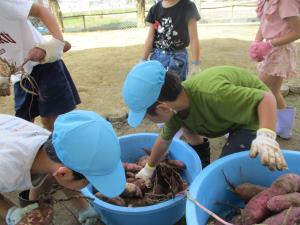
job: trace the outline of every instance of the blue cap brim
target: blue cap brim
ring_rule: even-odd
[[[99,192],[108,197],[111,198],[118,196],[125,190],[126,182],[125,172],[121,161],[120,160],[117,166],[114,171],[112,171],[109,175],[101,176],[85,176],[88,180]]]
[[[147,111],[138,112],[134,112],[130,110],[129,109],[128,119],[128,123],[131,127],[135,128],[139,126],[143,120],[145,116],[146,112]]]

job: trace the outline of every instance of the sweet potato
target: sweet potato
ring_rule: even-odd
[[[126,204],[123,198],[119,197],[109,198],[105,196],[99,192],[95,193],[95,196],[100,199],[108,203],[115,205],[121,206],[125,206]]]
[[[134,181],[137,179],[135,177],[130,177],[125,180],[129,183],[135,182]]]
[[[273,182],[272,186],[259,193],[250,200],[245,207],[242,213],[243,221],[243,225],[251,225],[260,222],[266,218],[270,213],[267,207],[267,203],[271,198],[275,196],[284,194],[298,191],[300,187],[300,176],[290,173],[281,176]]]
[[[169,165],[173,167],[177,168],[181,170],[184,170],[185,168],[185,164],[180,160],[174,160],[166,159],[165,162]]]
[[[246,203],[253,197],[262,191],[266,189],[266,187],[249,183],[243,183],[234,188],[234,193],[238,196]]]
[[[130,183],[126,183],[126,186],[124,191],[121,195],[124,197],[143,197],[143,194],[141,190],[136,184]]]
[[[135,179],[131,182],[129,182],[134,184],[136,185],[141,189],[143,193],[149,191],[149,188],[148,188],[145,180],[143,179]]]
[[[136,163],[138,165],[142,167],[144,167],[148,161],[149,157],[148,155],[144,156],[143,156],[138,159]]]
[[[268,188],[263,191],[259,193],[251,199],[250,200],[246,205],[243,211],[242,212],[243,224],[246,225],[251,225],[259,222],[266,218],[269,214],[269,209],[268,211],[267,204],[268,200],[277,195],[278,195],[282,194],[275,189],[274,191],[272,188]]]
[[[123,162],[123,166],[125,171],[128,172],[132,172],[139,171],[143,168],[135,163],[127,163]]]
[[[300,223],[300,207],[296,207],[296,208],[291,207],[291,208],[285,210],[275,215],[270,217],[262,222],[262,224],[271,225],[296,225]]]
[[[126,178],[135,178],[135,173],[131,172],[126,172]]]
[[[300,190],[300,176],[296,174],[292,173],[288,173],[281,176],[273,182],[272,187],[277,188],[282,190],[283,194],[286,193],[299,192]]]
[[[291,207],[300,207],[300,193],[296,192],[295,192],[287,194],[281,195],[280,195],[272,197],[267,203],[267,207],[270,211],[274,212],[278,212],[282,211]]]

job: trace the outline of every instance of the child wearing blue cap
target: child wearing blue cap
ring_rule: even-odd
[[[49,131],[22,119],[8,115],[0,114],[0,131],[1,135],[0,144],[0,193],[26,190],[33,187],[39,187],[43,182],[49,173],[51,174],[59,184],[69,189],[78,190],[86,186],[89,182],[103,194],[109,197],[113,197],[122,193],[125,187],[125,174],[120,157],[120,146],[116,135],[111,124],[94,112],[77,110],[59,116],[55,122],[53,133],[50,135]],[[9,225],[14,225],[18,223],[26,213],[37,207],[36,203],[23,208],[18,208],[8,201],[4,196],[0,194],[0,223],[6,222]],[[90,224],[85,221],[81,217],[82,224]],[[84,219],[89,219],[89,215]]]
[[[123,87],[123,98],[129,109],[128,123],[133,127],[137,127],[145,117],[156,123],[166,122],[152,149],[148,164],[136,176],[141,178],[149,179],[161,157],[167,150],[175,133],[182,128],[187,141],[196,151],[201,159],[204,168],[210,163],[210,154],[209,141],[203,136],[214,138],[229,133],[229,137],[221,153],[221,157],[236,152],[250,149],[250,157],[256,157],[259,153],[262,163],[272,170],[279,169],[286,169],[287,165],[280,149],[279,145],[276,141],[275,125],[276,121],[276,102],[275,98],[265,85],[252,74],[241,68],[229,66],[213,67],[204,71],[190,79],[181,83],[177,75],[170,71],[166,71],[161,63],[157,61],[148,61],[136,65],[128,74]]]

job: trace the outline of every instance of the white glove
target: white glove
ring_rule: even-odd
[[[79,211],[78,215],[78,219],[81,224],[84,225],[95,225],[98,220],[99,216],[93,207],[89,205],[85,210]]]
[[[147,187],[151,187],[151,179],[154,172],[156,168],[156,166],[150,166],[148,165],[150,164],[146,163],[145,167],[136,174],[135,178],[139,178],[145,180],[146,185]]]
[[[35,209],[39,207],[38,203],[33,203],[35,204],[31,204],[23,208],[19,208],[15,206],[14,206],[10,208],[9,209],[6,216],[6,221],[7,225],[14,225],[18,223],[25,215],[26,214]]]
[[[265,128],[260,128],[257,132],[256,138],[252,141],[250,152],[250,157],[255,157],[259,154],[261,159],[261,163],[266,166],[271,170],[283,170],[288,168],[284,157],[276,140],[276,133],[273,131],[269,129]]]
[[[10,77],[8,76],[4,76],[0,75],[0,96],[9,96],[10,94]]]
[[[52,37],[49,41],[47,41],[38,44],[35,46],[45,50],[46,51],[46,55],[44,59],[40,60],[42,64],[46,63],[50,63],[58,60],[61,59],[61,58],[63,54],[63,50],[64,48],[65,42]]]

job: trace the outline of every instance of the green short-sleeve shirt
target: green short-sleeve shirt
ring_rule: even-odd
[[[264,92],[269,91],[266,85],[254,75],[247,71],[241,68],[230,66],[219,66],[206,69],[199,74],[183,82],[182,84],[190,102],[189,116],[182,120],[178,114],[174,116],[169,122],[167,122],[161,132],[161,137],[166,140],[170,140],[181,127],[185,127],[191,131],[209,137],[219,137],[234,129],[239,128],[253,130],[257,130],[259,124],[257,107],[263,97]]]

